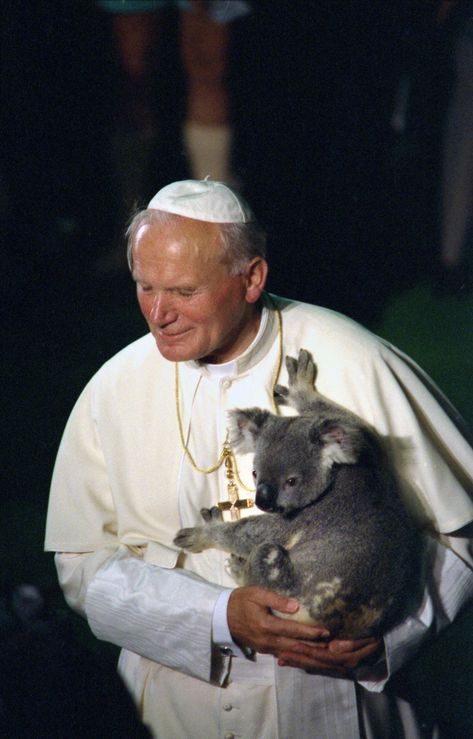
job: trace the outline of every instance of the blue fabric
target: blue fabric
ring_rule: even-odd
[[[154,12],[159,10],[173,2],[173,0],[96,0],[98,6],[104,10],[111,13],[134,14],[132,13]]]
[[[160,10],[167,6],[176,6],[183,10],[190,10],[190,0],[96,0],[96,5],[103,10],[112,13],[128,14],[148,12],[155,12]],[[247,14],[251,11],[251,4],[245,0],[209,0],[206,4],[209,18],[214,21],[220,23],[226,23],[243,16]]]

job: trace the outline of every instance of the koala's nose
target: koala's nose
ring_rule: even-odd
[[[257,507],[264,511],[270,511],[274,509],[276,500],[277,494],[275,487],[267,483],[262,482],[257,485],[256,494],[255,500]]]

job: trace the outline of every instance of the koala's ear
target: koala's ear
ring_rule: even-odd
[[[354,464],[359,460],[362,443],[362,434],[360,430],[349,426],[339,422],[326,421],[321,424],[314,423],[309,432],[309,437],[311,442],[319,444],[321,448],[321,464],[326,469],[331,468],[333,464]]]
[[[267,411],[256,408],[250,408],[252,409],[234,410],[228,412],[229,428],[229,439],[230,443],[238,452],[245,453],[254,451],[256,441],[264,425],[271,414]]]

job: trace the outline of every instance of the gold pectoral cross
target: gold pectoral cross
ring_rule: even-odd
[[[224,443],[223,454],[225,468],[225,472],[227,480],[228,501],[220,502],[217,505],[220,511],[230,511],[231,520],[238,520],[241,516],[240,510],[244,508],[250,508],[254,506],[254,501],[250,498],[243,499],[239,498],[238,487],[235,481],[235,471],[233,455],[232,451],[228,443]]]

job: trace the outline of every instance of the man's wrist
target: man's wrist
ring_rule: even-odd
[[[219,648],[223,655],[231,655],[239,657],[248,658],[251,654],[251,650],[246,650],[237,645],[233,639],[228,625],[227,614],[228,602],[232,593],[232,589],[225,589],[219,596],[216,602],[213,614],[212,623],[212,642]]]

